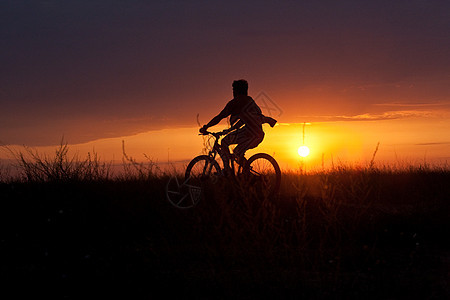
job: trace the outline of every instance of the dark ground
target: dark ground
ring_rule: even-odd
[[[445,173],[427,179],[422,176],[406,180],[394,175],[371,184],[377,188],[368,211],[361,210],[361,205],[350,200],[336,207],[337,203],[320,204],[330,197],[311,192],[300,196],[291,191],[284,194],[271,205],[258,203],[250,208],[241,206],[244,199],[217,187],[194,209],[181,211],[171,206],[165,198],[164,189],[165,179],[155,179],[150,183],[142,181],[15,183],[0,183],[1,246],[2,258],[0,272],[4,290],[11,288],[15,295],[27,294],[63,298],[79,298],[89,296],[127,295],[133,298],[165,298],[171,296],[212,299],[252,299],[265,298],[310,299],[450,299],[449,194],[449,174]],[[340,199],[344,190],[335,189],[332,198]],[[265,210],[254,210],[259,205],[265,206]],[[341,184],[346,185],[344,177],[340,177]]]

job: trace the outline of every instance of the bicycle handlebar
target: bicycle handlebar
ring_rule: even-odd
[[[213,132],[205,131],[205,133],[199,133],[199,135],[211,135],[217,138],[223,135],[227,134],[227,133],[223,131],[217,132]]]

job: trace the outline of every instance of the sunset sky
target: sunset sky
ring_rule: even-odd
[[[273,154],[287,166],[295,167],[299,159],[296,149],[304,143],[311,147],[311,155],[304,159],[320,165],[323,160],[327,162],[369,160],[379,142],[377,157],[391,162],[425,160],[450,161],[450,2],[445,0],[309,1],[94,1],[37,1],[1,0],[0,5],[0,142],[4,145],[25,145],[52,150],[62,139],[84,152],[94,148],[105,158],[120,157],[122,139],[134,155],[145,154],[159,161],[188,159],[201,151],[202,139],[197,134],[197,113],[202,124],[208,122],[232,98],[231,87],[232,80],[246,78],[250,84],[249,92],[263,108],[264,112],[275,117],[280,124],[274,128],[266,128],[266,139],[258,150]]]

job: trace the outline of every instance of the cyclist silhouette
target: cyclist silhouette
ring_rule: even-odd
[[[233,99],[229,101],[221,112],[199,130],[201,134],[206,134],[208,128],[217,125],[221,120],[230,116],[230,128],[223,131],[228,134],[222,139],[221,144],[223,153],[220,153],[224,166],[225,172],[230,169],[229,159],[231,155],[229,148],[230,145],[237,144],[233,152],[241,166],[244,159],[245,152],[258,146],[264,140],[264,132],[262,126],[263,123],[267,123],[272,127],[276,124],[276,120],[270,117],[264,116],[256,103],[248,94],[248,84],[246,80],[240,80],[236,80],[232,83],[233,93]]]

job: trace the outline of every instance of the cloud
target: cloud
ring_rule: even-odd
[[[31,122],[21,123],[20,126],[8,126],[1,128],[0,135],[0,143],[7,145],[47,146],[59,144],[62,137],[70,144],[75,144],[84,143],[100,139],[121,137],[122,136],[129,136],[145,132],[170,128],[194,127],[194,122],[187,122],[183,119],[175,120],[163,116],[155,117],[150,115],[145,118],[122,118],[98,119],[68,119],[67,121],[61,120],[49,120],[37,123]]]
[[[161,127],[195,123],[195,116],[199,112],[204,120],[213,116],[230,94],[231,81],[243,76],[250,80],[253,91],[263,88],[281,100],[262,103],[268,113],[272,113],[280,122],[324,120],[378,120],[410,117],[412,113],[391,112],[398,111],[442,109],[450,104],[407,104],[387,101],[407,99],[411,101],[422,99],[444,100],[449,97],[448,73],[450,41],[448,15],[449,2],[413,1],[407,5],[389,0],[369,1],[292,1],[280,3],[275,1],[225,2],[219,4],[213,1],[86,1],[33,1],[30,5],[10,0],[0,2],[2,14],[0,69],[0,138],[10,143],[43,144],[58,142],[62,133],[75,142],[134,133]],[[165,114],[173,119],[142,119],[146,111],[158,117]],[[300,120],[294,117],[300,112],[308,116]]]
[[[334,118],[338,120],[357,121],[365,121],[384,120],[401,119],[405,118],[418,117],[431,117],[432,115],[431,111],[408,110],[402,111],[390,111],[379,114],[368,113],[350,116],[337,116]]]
[[[300,116],[299,118],[303,119],[307,119],[312,122],[314,121],[317,122],[348,121],[372,121],[391,120],[395,119],[418,118],[435,118],[444,117],[449,115],[449,111],[427,110],[403,110],[401,111],[389,111],[381,113],[368,113],[353,115],[322,116]]]
[[[433,107],[431,108],[439,107],[446,108],[444,107],[450,108],[450,101],[440,101],[432,102],[434,101],[427,102],[423,101],[425,102],[394,102],[378,103],[372,104],[376,106],[395,107],[409,107],[407,108],[414,107],[422,108],[427,107]]]
[[[430,142],[426,143],[417,143],[414,145],[421,146],[431,146],[446,145],[450,145],[450,142]]]

